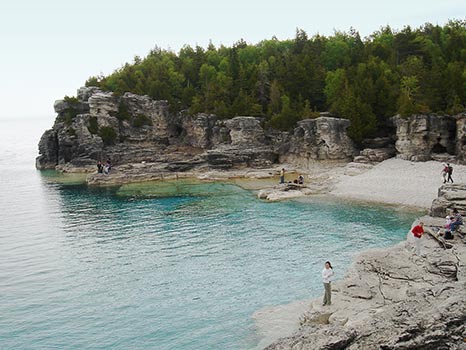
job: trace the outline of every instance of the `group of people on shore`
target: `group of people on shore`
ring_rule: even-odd
[[[444,239],[454,239],[454,232],[457,231],[459,226],[463,225],[463,217],[456,208],[451,212],[453,212],[451,216],[446,216],[446,221],[444,225],[445,229]],[[425,232],[424,229],[424,223],[421,221],[410,230],[413,235],[414,241],[414,250],[416,255],[420,256],[421,252],[420,247],[421,239]]]
[[[107,176],[112,168],[112,164],[110,160],[108,158],[105,164],[104,164],[100,161],[98,161],[97,166],[97,172],[100,173],[107,174]]]
[[[443,183],[451,182],[452,183],[454,182],[452,178],[453,168],[450,164],[451,163],[443,163],[443,168],[441,172],[441,174],[443,179]]]
[[[304,177],[303,175],[299,175],[298,177],[291,182],[290,180],[288,183],[300,184],[303,185],[304,183]],[[280,184],[286,183],[285,182],[285,168],[282,168],[280,172]]]

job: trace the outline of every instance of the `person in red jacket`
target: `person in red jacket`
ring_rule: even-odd
[[[423,222],[419,222],[419,224],[413,227],[411,231],[412,232],[414,237],[415,251],[418,256],[420,256],[420,242],[421,238],[424,233],[423,224]]]

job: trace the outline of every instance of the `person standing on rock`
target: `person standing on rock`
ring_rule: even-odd
[[[454,182],[452,178],[453,167],[448,163],[447,164],[448,169],[447,172],[448,175],[447,182],[449,182],[453,183]]]
[[[102,165],[101,161],[98,161],[97,165],[98,173],[103,173],[103,163]]]
[[[285,179],[285,170],[283,167],[280,172],[280,183],[283,184]]]
[[[327,305],[331,305],[331,280],[334,273],[330,262],[326,260],[322,274],[322,275],[324,287],[325,292],[324,293],[323,306]]]
[[[419,222],[419,224],[413,227],[411,231],[412,232],[414,237],[415,253],[419,256],[421,255],[420,250],[420,242],[421,238],[424,233],[423,224],[423,222]]]

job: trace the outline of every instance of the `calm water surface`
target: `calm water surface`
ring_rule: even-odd
[[[258,200],[253,192],[225,183],[192,183],[182,182],[130,185],[108,189],[93,189],[66,179],[61,182],[50,181],[50,174],[37,172],[34,167],[38,138],[53,123],[49,120],[23,120],[19,121],[0,121],[0,281],[0,349],[252,349],[258,342],[251,316],[257,309],[320,295],[322,289],[319,277],[323,261],[330,259],[340,279],[356,252],[372,247],[389,246],[404,239],[416,213],[366,205],[350,205],[328,201],[266,203]]]

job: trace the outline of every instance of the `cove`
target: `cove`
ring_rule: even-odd
[[[112,188],[91,188],[75,183],[53,183],[43,178],[40,184],[43,198],[41,218],[37,217],[37,230],[3,236],[2,249],[11,263],[0,268],[0,276],[5,283],[0,299],[0,314],[9,319],[0,329],[2,348],[10,349],[79,348],[108,349],[252,349],[259,343],[251,317],[254,312],[262,308],[321,295],[320,271],[325,260],[331,260],[338,278],[342,278],[354,255],[365,249],[392,245],[404,239],[413,220],[419,213],[380,206],[346,203],[324,198],[270,203],[258,200],[253,191],[246,190],[233,183],[181,181],[135,184]]]

